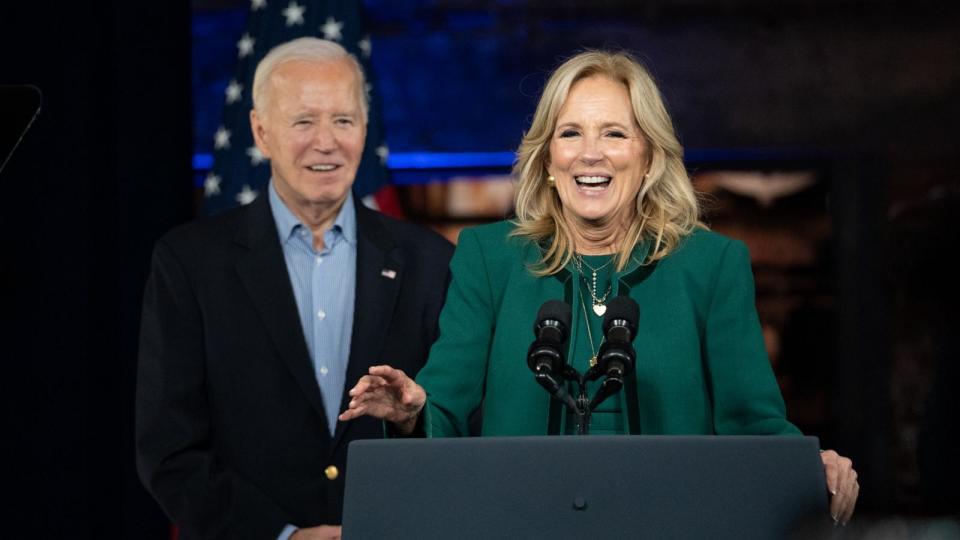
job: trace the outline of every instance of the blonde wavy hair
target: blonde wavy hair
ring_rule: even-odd
[[[636,200],[636,219],[630,224],[617,255],[617,270],[622,270],[629,263],[634,246],[646,238],[653,243],[644,265],[663,258],[674,250],[685,235],[700,227],[698,200],[683,162],[683,150],[675,134],[672,122],[656,85],[648,71],[628,53],[587,50],[568,59],[554,71],[547,82],[537,107],[529,130],[525,133],[518,150],[513,172],[518,182],[515,199],[516,225],[513,235],[529,238],[545,247],[540,264],[531,269],[536,275],[548,275],[556,273],[568,264],[575,251],[572,232],[563,217],[564,210],[556,190],[547,185],[549,149],[559,113],[573,85],[580,80],[596,75],[601,75],[624,84],[628,90],[635,119],[646,141],[649,157],[649,176],[645,177]]]

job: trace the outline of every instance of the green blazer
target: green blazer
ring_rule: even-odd
[[[754,286],[748,251],[744,243],[699,229],[687,237],[671,255],[653,264],[640,265],[650,247],[645,243],[636,247],[632,263],[614,278],[612,295],[630,295],[639,305],[635,374],[620,394],[625,432],[648,434],[794,434],[800,431],[786,420],[783,400],[767,357],[754,301]],[[537,384],[526,363],[526,351],[534,337],[532,329],[538,309],[546,300],[563,299],[576,309],[581,291],[570,268],[554,276],[536,277],[527,269],[540,259],[540,246],[526,239],[508,236],[515,226],[505,221],[463,230],[451,264],[452,279],[440,318],[440,335],[417,379],[428,395],[423,421],[427,436],[464,436],[471,412],[482,406],[482,435],[489,436],[541,435],[564,432],[562,407]],[[572,335],[587,331],[575,310],[570,331]]]

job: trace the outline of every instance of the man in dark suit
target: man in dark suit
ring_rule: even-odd
[[[276,48],[259,63],[255,78],[251,124],[257,146],[271,162],[272,178],[267,195],[240,209],[175,229],[158,242],[145,295],[137,390],[136,428],[138,467],[142,481],[179,528],[182,538],[339,538],[347,445],[353,439],[382,437],[383,424],[368,417],[340,423],[335,416],[350,402],[345,390],[376,364],[390,363],[413,375],[422,365],[438,333],[437,320],[444,298],[452,246],[437,235],[356,205],[350,192],[362,154],[366,130],[366,108],[363,73],[355,59],[337,44],[306,37]]]

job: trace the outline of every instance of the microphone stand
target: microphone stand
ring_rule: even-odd
[[[548,371],[536,371],[535,377],[536,382],[546,389],[551,396],[565,404],[570,411],[579,413],[578,405],[562,385]]]
[[[587,397],[585,380],[581,375],[578,380],[579,388],[579,394],[577,402],[577,412],[578,418],[577,435],[587,435],[589,432],[593,407],[591,406],[591,402]]]
[[[618,372],[608,374],[595,395],[591,400],[587,393],[587,382],[598,379],[601,375],[593,369],[582,375],[570,366],[566,366],[563,378],[576,382],[578,387],[578,395],[575,401],[561,384],[548,373],[538,372],[535,376],[536,380],[553,396],[566,405],[568,411],[577,417],[577,435],[588,435],[591,422],[592,413],[600,403],[621,390],[623,386],[622,375]]]
[[[566,366],[563,375],[565,380],[575,381],[578,385],[578,395],[575,400],[561,383],[547,370],[541,370],[535,371],[535,379],[551,396],[564,404],[569,412],[575,414],[577,419],[577,435],[588,435],[591,413],[593,408],[610,394],[600,397],[603,387],[591,402],[586,393],[586,378],[570,366]]]

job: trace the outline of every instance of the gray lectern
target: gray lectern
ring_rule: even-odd
[[[622,538],[803,538],[820,536],[830,523],[825,482],[817,438],[765,436],[558,436],[544,437],[383,440],[354,441],[349,448],[342,535],[347,540],[373,539],[568,538],[591,540]]]

